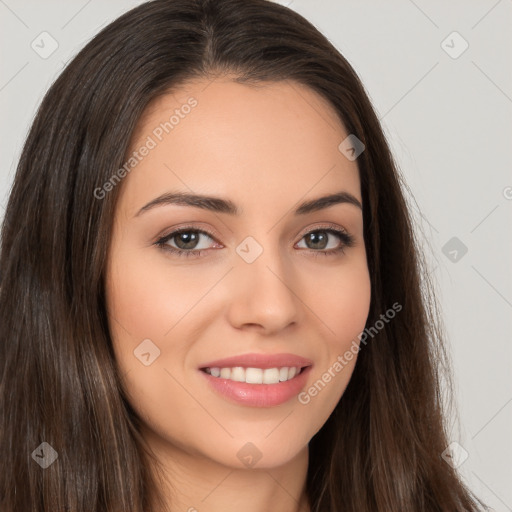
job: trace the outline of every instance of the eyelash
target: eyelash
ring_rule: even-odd
[[[207,230],[186,226],[164,236],[157,240],[154,244],[162,250],[176,255],[180,257],[201,257],[202,253],[209,249],[191,250],[181,250],[170,246],[166,243],[173,238],[183,233],[193,232],[206,235],[215,240],[215,236]],[[316,228],[304,234],[301,239],[313,233],[322,232],[336,235],[342,242],[340,246],[335,249],[323,250],[305,249],[312,253],[316,256],[333,256],[345,253],[345,249],[352,247],[355,243],[355,238],[347,232],[339,228],[330,225]]]

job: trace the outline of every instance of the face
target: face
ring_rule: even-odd
[[[157,448],[240,468],[259,458],[256,466],[271,468],[290,461],[302,452],[333,411],[348,383],[357,359],[358,334],[364,329],[370,306],[370,284],[363,234],[362,200],[357,162],[347,159],[337,147],[348,135],[329,104],[312,90],[293,82],[272,82],[250,87],[222,78],[191,82],[151,103],[142,117],[133,136],[129,158],[116,212],[106,275],[107,305],[115,355],[131,405],[143,421],[145,437]],[[332,201],[315,202],[321,197],[336,195]],[[343,357],[352,348],[352,359]]]

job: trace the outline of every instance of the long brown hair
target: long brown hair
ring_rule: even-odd
[[[55,511],[92,512],[148,511],[158,495],[158,484],[149,469],[150,455],[139,432],[139,420],[124,395],[112,349],[104,293],[105,264],[120,185],[99,200],[94,193],[123,165],[137,121],[150,101],[192,78],[232,74],[239,83],[290,80],[306,85],[328,100],[349,133],[357,135],[367,149],[358,157],[363,203],[364,233],[372,290],[368,327],[374,324],[394,302],[403,308],[361,351],[350,382],[329,420],[311,440],[307,490],[313,512],[477,511],[482,504],[464,485],[456,471],[440,456],[449,443],[441,387],[450,391],[450,372],[438,316],[424,268],[402,188],[403,184],[374,111],[358,77],[348,62],[314,26],[292,10],[264,0],[155,0],[136,7],[107,26],[78,53],[47,92],[35,118],[23,148],[3,222],[0,261],[0,449],[2,468],[0,475],[0,508],[2,512]],[[44,470],[31,454],[45,441],[59,454],[57,460]]]

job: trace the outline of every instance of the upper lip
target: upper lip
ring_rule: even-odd
[[[287,353],[271,354],[248,353],[248,354],[239,355],[213,361],[200,365],[199,369],[218,367],[216,368],[239,367],[250,368],[248,367],[266,369],[270,368],[295,367],[306,367],[312,365],[312,361],[294,354]]]

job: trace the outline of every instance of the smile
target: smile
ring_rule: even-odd
[[[238,382],[244,382],[248,384],[275,384],[288,381],[292,379],[301,372],[302,368],[300,367],[261,368],[251,367],[246,368],[242,367],[226,367],[222,368],[216,367],[202,369],[205,372],[213,377],[225,379]]]

